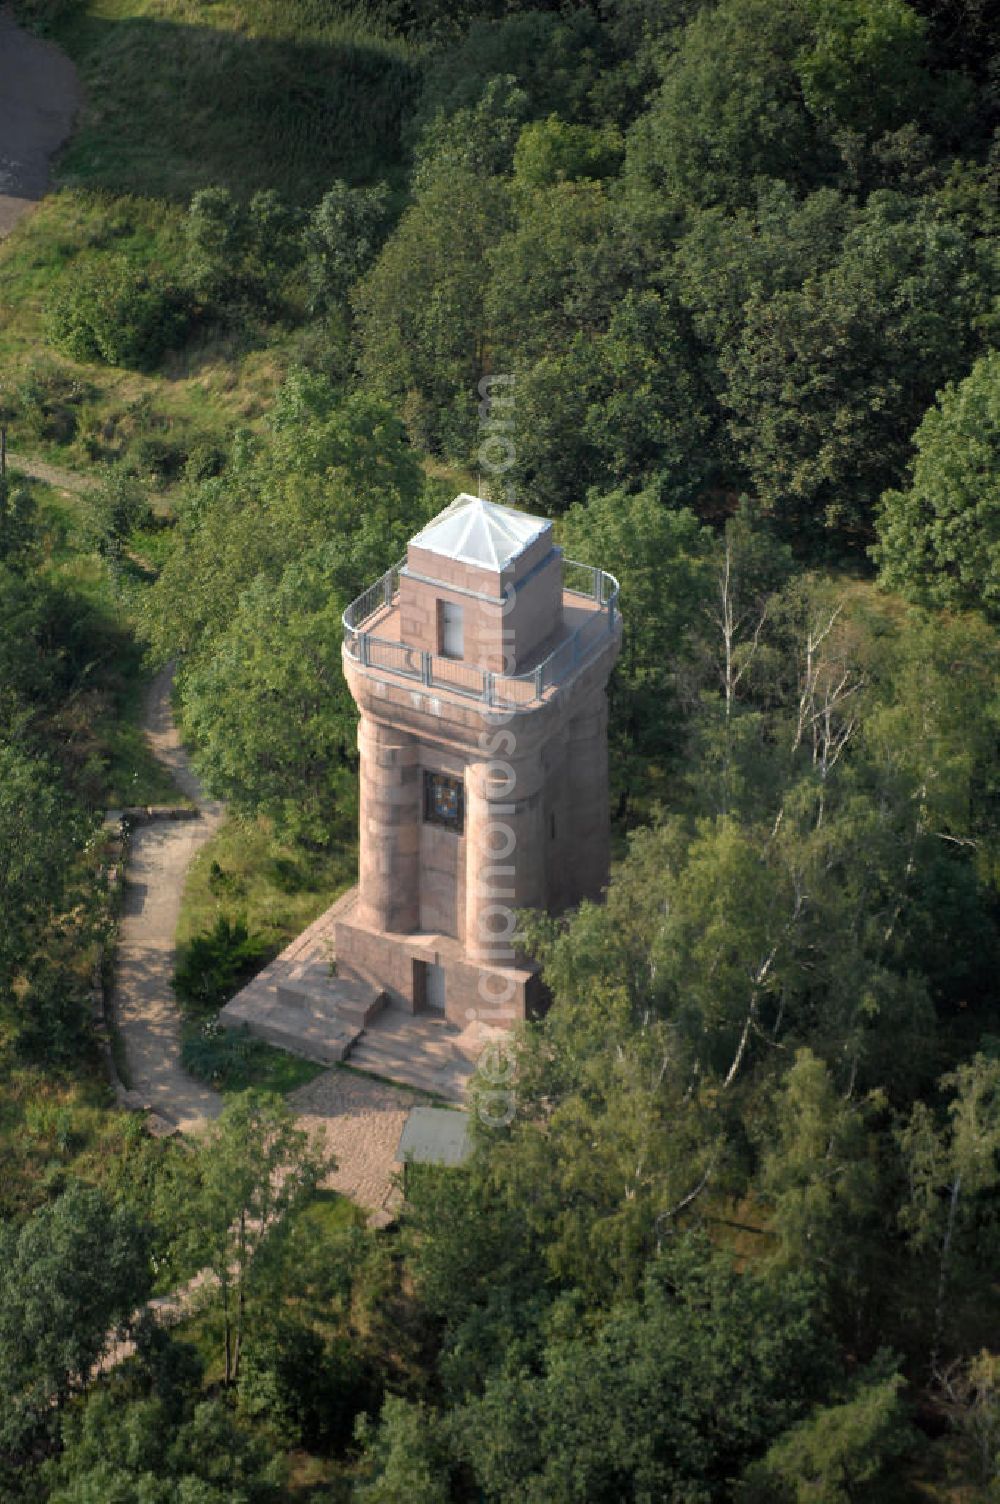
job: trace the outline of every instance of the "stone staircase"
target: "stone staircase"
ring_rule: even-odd
[[[359,1031],[365,1028],[386,1003],[385,995],[376,987],[359,979],[336,976],[327,961],[313,959],[294,967],[276,986],[277,1003],[292,1008],[326,1008],[333,1011],[347,1023],[356,1023]]]
[[[327,961],[311,959],[291,968],[271,989],[247,988],[220,1012],[220,1022],[227,1028],[247,1027],[254,1036],[287,1051],[327,1065],[343,1060],[356,1040],[384,1005],[384,994],[365,983],[332,975]]]
[[[340,898],[222,1009],[218,1020],[226,1028],[247,1028],[252,1035],[277,1047],[326,1065],[346,1062],[356,1070],[429,1093],[453,1104],[465,1105],[470,1082],[483,1049],[491,1039],[503,1037],[506,1031],[474,1020],[461,1030],[439,1014],[428,1012],[413,1014],[397,1003],[389,1003],[375,978],[354,970],[337,974],[331,968],[335,924],[354,902],[355,889]]]
[[[441,1017],[425,1013],[414,1015],[395,1005],[390,1005],[377,1015],[351,1045],[347,1061],[353,1068],[433,1094],[453,1103],[464,1104],[476,1057],[470,1053],[466,1036]]]

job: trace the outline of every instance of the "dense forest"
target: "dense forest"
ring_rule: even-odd
[[[0,406],[14,449],[93,476],[74,503],[12,471],[0,493],[0,1495],[63,1504],[212,1504],[303,1499],[383,1504],[766,1504],[1000,1499],[1000,788],[999,40],[987,0],[389,0],[365,11],[334,0],[14,0],[19,19],[60,43],[78,65],[88,98],[52,193],[0,248]],[[542,964],[552,1006],[518,1033],[514,1121],[478,1132],[466,1169],[413,1171],[397,1226],[380,1232],[317,1188],[325,1169],[280,1096],[248,1080],[200,1147],[155,1140],[109,1103],[90,997],[93,967],[115,926],[102,855],[104,809],[167,795],[136,726],[148,666],[177,661],[177,711],[201,772],[232,813],[209,901],[188,914],[189,965],[217,968],[203,1008],[322,907],[353,862],[357,723],[340,662],[340,612],[460,488],[552,517],[565,550],[618,575],[627,637],[610,692],[615,865],[605,901],[561,917],[522,915],[526,947]],[[168,1330],[137,1311],[205,1267],[217,1276],[203,1308]],[[502,446],[484,445],[481,382],[503,376]],[[100,1372],[110,1333],[130,1337],[132,1356]]]

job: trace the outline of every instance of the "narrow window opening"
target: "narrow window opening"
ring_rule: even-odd
[[[464,627],[463,608],[451,602],[438,600],[438,651],[442,657],[461,660],[464,656]]]

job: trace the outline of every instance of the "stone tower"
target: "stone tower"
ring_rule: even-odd
[[[411,1011],[436,1010],[461,1028],[474,1018],[501,1025],[526,1016],[538,1000],[538,976],[513,942],[514,910],[531,906],[555,913],[602,890],[610,864],[606,685],[622,640],[615,579],[598,568],[568,561],[554,544],[551,522],[464,493],[410,541],[405,559],[361,595],[344,614],[343,670],[360,712],[360,870],[357,897],[336,922],[337,976],[371,983]]]

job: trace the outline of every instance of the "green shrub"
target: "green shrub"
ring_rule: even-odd
[[[149,525],[153,515],[141,483],[123,465],[106,466],[99,486],[87,500],[87,522],[86,531],[96,551],[111,562],[120,562],[130,537],[135,531]]]
[[[253,194],[246,210],[246,254],[245,273],[249,285],[257,300],[266,306],[276,305],[280,300],[278,294],[282,278],[302,260],[301,229],[301,214],[273,190],[267,189]]]
[[[206,187],[193,194],[185,223],[186,260],[185,273],[194,295],[209,302],[219,302],[233,291],[246,250],[246,229],[245,218],[233,194],[224,187]]]
[[[119,256],[83,258],[57,288],[46,309],[46,334],[53,345],[74,359],[145,369],[154,365],[166,351],[184,341],[191,312],[179,290],[158,274],[138,269],[126,256]]]
[[[186,1035],[182,1045],[182,1060],[186,1069],[197,1078],[227,1092],[243,1091],[252,1087],[284,1093],[308,1082],[321,1072],[322,1066],[282,1051],[252,1037],[245,1026],[237,1030],[227,1030],[215,1019],[211,1019]]]
[[[186,260],[185,272],[192,294],[221,314],[230,313],[248,300],[266,309],[279,306],[282,281],[301,259],[300,214],[271,189],[254,193],[247,205],[241,204],[226,187],[208,187],[193,194],[185,223]]]
[[[213,928],[192,939],[180,952],[172,983],[175,993],[182,1002],[200,1013],[213,1011],[223,1005],[259,968],[268,954],[268,945],[259,938],[251,939],[245,922],[219,915]]]
[[[8,480],[0,491],[0,564],[22,569],[35,557],[41,540],[37,508],[30,490],[26,485],[11,485]]]
[[[46,360],[41,360],[30,367],[4,394],[3,406],[5,419],[15,425],[18,439],[27,438],[34,441],[69,444],[77,432],[80,406],[91,396],[91,388],[77,376]]]
[[[246,894],[246,881],[237,874],[227,871],[216,859],[210,863],[208,884],[210,892],[217,897],[244,898]]]
[[[221,474],[226,464],[226,450],[210,438],[199,437],[189,443],[183,473],[184,481],[189,484],[196,484]]]
[[[143,434],[128,446],[128,460],[137,473],[147,477],[157,486],[164,486],[177,479],[183,473],[187,459],[187,450],[183,440],[156,434]]]
[[[91,1016],[90,1000],[87,990],[65,965],[56,960],[44,960],[36,969],[27,988],[18,1001],[16,1043],[17,1053],[24,1061],[58,1067],[71,1067],[94,1052],[96,1043]]]
[[[374,1378],[366,1364],[344,1339],[326,1342],[319,1331],[288,1319],[273,1331],[254,1338],[247,1349],[239,1381],[239,1405],[245,1415],[274,1427],[286,1445],[303,1445],[308,1451],[329,1454],[346,1446],[352,1438],[355,1420],[360,1413],[377,1407],[380,1397]]]
[[[258,1059],[263,1047],[244,1029],[227,1031],[214,1018],[185,1038],[182,1047],[182,1061],[186,1070],[198,1079],[225,1090],[244,1090],[256,1080]]]
[[[519,186],[527,188],[545,187],[557,182],[584,178],[597,179],[611,175],[619,168],[624,148],[622,138],[612,125],[597,129],[564,121],[554,114],[545,120],[528,123],[521,131],[514,154],[515,178]]]

